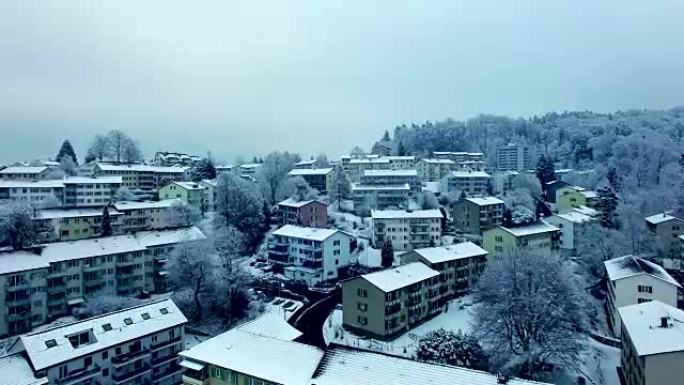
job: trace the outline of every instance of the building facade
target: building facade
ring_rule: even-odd
[[[536,159],[536,155],[531,147],[522,145],[509,144],[509,145],[499,147],[497,150],[497,169],[502,170],[507,170],[520,171],[533,169],[535,167]]]
[[[423,183],[424,182],[435,182],[439,181],[451,172],[458,169],[458,164],[449,159],[435,159],[431,158],[429,159],[420,159],[416,165],[417,171]]]
[[[669,260],[679,260],[681,257],[680,249],[681,245],[679,238],[680,235],[684,235],[684,220],[672,214],[663,213],[650,216],[645,218],[646,225],[650,235],[655,239],[658,257],[664,260],[663,264],[672,264]]]
[[[19,180],[32,181],[43,180],[47,178],[50,171],[50,168],[46,166],[39,166],[35,167],[29,166],[10,166],[0,170],[0,180]]]
[[[298,176],[303,178],[308,183],[310,187],[317,190],[320,194],[325,195],[332,189],[332,168],[321,168],[315,169],[293,169],[287,174],[290,176]]]
[[[439,209],[427,210],[406,211],[398,210],[372,210],[372,221],[371,225],[373,240],[373,244],[379,249],[386,240],[391,241],[394,251],[407,251],[419,248],[439,245],[441,242],[441,224],[443,216]]]
[[[559,214],[553,215],[543,219],[548,223],[558,228],[560,232],[559,245],[560,249],[574,253],[576,250],[576,240],[583,236],[584,231],[590,223],[596,221],[596,218],[592,216],[584,214],[573,209],[573,210]]]
[[[393,170],[366,170],[361,178],[361,184],[368,186],[395,186],[408,184],[412,193],[417,193],[421,191],[422,185],[421,181],[416,170],[399,169]]]
[[[113,203],[112,207],[121,214],[120,224],[122,233],[134,233],[139,231],[175,228],[188,226],[184,218],[179,217],[175,209],[177,206],[182,204],[182,200],[174,199],[167,200],[134,202],[136,201],[118,201]]]
[[[407,209],[409,204],[410,188],[409,184],[399,185],[389,185],[375,186],[356,184],[352,184],[351,190],[353,199],[354,211],[357,215],[368,215],[370,211],[375,209],[382,210],[391,208],[400,209]]]
[[[4,199],[24,202],[40,208],[52,208],[64,206],[64,185],[61,180],[40,180],[36,181],[22,180],[0,180],[0,199]]]
[[[453,205],[453,210],[452,214],[454,223],[456,228],[468,234],[473,234],[480,235],[485,231],[502,224],[503,220],[503,212],[505,208],[505,202],[495,197],[488,196],[484,197],[475,197],[460,199]]]
[[[361,178],[366,170],[387,170],[391,169],[390,159],[382,158],[374,157],[376,158],[353,158],[346,161],[343,157],[343,168],[346,166],[345,170],[351,183],[360,183]]]
[[[97,237],[101,235],[102,218],[104,210],[101,208],[77,208],[75,209],[52,209],[36,210],[32,219],[38,233],[40,242],[51,242],[70,241]],[[117,210],[113,206],[108,208],[113,235],[123,234],[122,219],[122,213]]]
[[[164,166],[168,167],[173,166],[186,166],[190,167],[198,165],[201,160],[200,156],[181,153],[171,152],[156,152],[154,160],[154,165],[159,166]]]
[[[452,171],[443,178],[442,182],[447,191],[458,192],[464,192],[468,196],[486,196],[490,194],[490,190],[491,176],[487,173],[483,171],[477,171],[467,170],[465,171]]]
[[[86,177],[68,177],[63,180],[64,188],[64,207],[103,207],[112,201],[114,194],[122,185],[122,178],[117,176],[101,177],[96,178]]]
[[[499,226],[483,232],[483,248],[488,252],[490,256],[497,257],[503,256],[509,253],[524,249],[542,254],[550,254],[558,251],[559,245],[560,232],[558,228],[543,221],[533,224],[515,227],[509,227]]]
[[[162,187],[173,181],[185,181],[189,179],[190,167],[170,166],[172,167],[142,165],[138,164],[130,165],[118,165],[101,163],[97,163],[92,170],[95,176],[120,176],[122,179],[122,185],[132,190],[140,190],[156,196],[156,192]]]
[[[321,201],[315,200],[309,200],[299,201],[289,198],[278,203],[278,211],[279,221],[281,225],[292,225],[308,227],[323,228],[327,227],[327,205]]]
[[[596,192],[582,188],[582,187],[569,185],[557,188],[556,191],[556,209],[561,212],[584,206],[589,207],[594,207],[596,202]]]
[[[201,184],[194,182],[173,182],[159,189],[159,199],[162,200],[177,199],[190,206],[194,207],[203,212],[207,210],[208,206],[206,192],[206,188]]]

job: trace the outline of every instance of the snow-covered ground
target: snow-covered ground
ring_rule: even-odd
[[[357,336],[343,329],[342,310],[335,309],[325,322],[323,332],[326,343],[334,342],[341,345],[359,347],[401,356],[412,357],[417,347],[417,340],[423,335],[429,332],[440,328],[467,333],[472,329],[472,311],[473,305],[471,296],[466,296],[450,302],[444,312],[391,341],[383,341]]]

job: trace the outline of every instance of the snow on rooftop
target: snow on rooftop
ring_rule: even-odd
[[[283,317],[283,316],[274,311],[267,311],[255,319],[241,325],[236,328],[238,330],[270,338],[274,338],[285,341],[292,341],[304,334],[292,326]]]
[[[636,256],[630,255],[621,257],[612,259],[604,262],[605,267],[609,278],[612,281],[639,275],[646,274],[681,288],[679,283],[662,267],[656,264]]]
[[[418,175],[416,170],[364,170],[364,176],[374,176],[378,177],[385,176],[406,176],[410,177],[413,176],[417,177]]]
[[[492,205],[497,204],[502,204],[506,203],[502,200],[498,198],[492,196],[489,196],[485,197],[469,197],[464,199],[480,206]]]
[[[536,223],[528,225],[516,227],[510,227],[498,226],[502,229],[516,236],[524,236],[549,232],[556,231],[560,229],[556,227],[543,221],[541,221]]]
[[[39,188],[63,188],[64,184],[62,179],[57,179],[53,180],[41,180],[37,181],[15,180],[0,180],[0,188],[30,188],[34,187]]]
[[[35,211],[34,219],[56,219],[65,218],[88,217],[95,217],[103,215],[103,209],[99,208],[75,208],[73,209],[44,209]],[[110,216],[122,215],[123,214],[111,206],[108,210]]]
[[[564,219],[573,223],[583,223],[588,222],[594,220],[594,217],[575,211],[570,210],[564,213],[557,214],[554,216]]]
[[[579,192],[586,198],[596,198],[597,196],[597,192],[592,190],[585,190]]]
[[[318,241],[323,241],[333,235],[342,231],[335,229],[326,229],[305,227],[290,225],[285,225],[280,228],[276,230],[272,234],[274,235]]]
[[[143,337],[150,334],[187,323],[187,319],[171,299],[123,310],[39,332],[26,334],[20,337],[21,342],[35,370],[40,370],[60,364],[78,357]],[[73,347],[67,336],[92,330],[91,343]],[[54,341],[54,347],[47,347],[53,343],[47,341]]]
[[[457,171],[451,171],[449,174],[450,177],[461,178],[489,178],[490,176],[491,175],[483,171],[463,170],[459,170]]]
[[[63,179],[64,184],[89,184],[87,183],[96,184],[122,184],[122,176],[109,176],[91,177],[71,176]]]
[[[199,182],[213,187],[217,187],[218,185],[219,184],[217,179],[204,179]]]
[[[394,160],[409,160],[407,161],[415,160],[415,156],[383,156],[382,159],[387,159],[391,161]]]
[[[472,257],[486,255],[487,251],[471,242],[463,242],[446,246],[432,247],[415,249],[413,251],[427,260],[432,264]]]
[[[367,274],[361,276],[363,278],[384,292],[390,292],[434,277],[440,274],[420,261],[411,263]]]
[[[237,329],[233,329],[203,342],[179,354],[190,361],[213,365],[282,385],[307,385],[324,353],[321,349],[293,341],[286,341],[259,335]]]
[[[350,159],[349,164],[375,164],[380,163],[389,164],[390,162],[391,161],[387,158],[366,158],[358,159],[360,158]]]
[[[146,209],[169,208],[176,204],[182,204],[182,200],[175,198],[173,199],[168,199],[157,201],[144,201],[140,202],[134,201],[117,201],[113,203],[115,208],[120,211],[133,210]]]
[[[188,190],[197,190],[206,189],[206,187],[194,182],[174,181],[172,183],[177,185]]]
[[[241,164],[239,167],[243,169],[255,169],[262,166],[262,164],[260,163],[244,163],[246,164]]]
[[[672,215],[665,213],[660,213],[662,214],[658,214],[647,217],[645,219],[646,222],[656,225],[662,223],[675,219],[680,219]]]
[[[0,275],[13,273],[30,270],[45,268],[49,267],[49,263],[41,255],[25,250],[21,250],[17,251],[0,252]]]
[[[205,239],[206,237],[200,229],[193,226],[193,227],[168,230],[146,231],[136,232],[135,237],[142,246],[148,247],[193,241]]]
[[[120,172],[129,171],[145,172],[164,173],[183,173],[189,170],[191,167],[171,166],[153,166],[140,164],[124,165],[107,164],[103,163],[98,163],[97,165],[101,170],[106,171],[122,171]]]
[[[302,207],[312,202],[318,202],[323,204],[324,203],[314,199],[312,200],[298,200],[291,198],[289,198],[277,203],[279,205],[298,208]]]
[[[449,159],[429,158],[424,158],[426,159],[421,159],[422,162],[430,164],[455,164],[455,162],[453,160]]]
[[[133,252],[145,250],[145,247],[140,244],[133,235],[118,235],[114,236],[61,242],[50,243],[43,245],[42,257],[48,262],[54,263],[64,261],[116,254]]]
[[[639,356],[684,351],[684,311],[657,301],[652,301],[618,308],[623,324]],[[666,319],[667,327],[662,327],[662,318]]]
[[[575,207],[570,210],[579,213],[593,217],[597,216],[598,215],[598,211],[594,209],[587,206],[578,206],[580,207]]]
[[[289,172],[288,175],[293,176],[298,176],[319,175],[326,175],[332,172],[334,170],[331,168],[317,168],[315,169],[294,169]]]
[[[469,385],[497,385],[497,375],[491,373],[458,367],[416,361],[404,358],[343,346],[333,345],[328,348],[311,380],[309,385],[376,385],[380,384],[403,385],[428,384]],[[545,385],[542,383],[513,378],[507,381],[507,385]]]
[[[0,170],[0,174],[38,174],[48,169],[48,167],[44,166],[11,166]]]
[[[412,211],[398,210],[372,210],[372,219],[387,219],[410,218],[443,218],[441,211],[437,209],[431,209],[429,210],[416,210]]]
[[[352,191],[377,191],[398,190],[409,191],[411,186],[407,183],[400,185],[366,185],[362,184],[352,183]]]
[[[0,357],[0,373],[3,373],[0,377],[0,385],[43,385],[48,384],[49,381],[47,377],[37,378],[34,374],[33,370],[26,358],[23,354],[19,353]]]

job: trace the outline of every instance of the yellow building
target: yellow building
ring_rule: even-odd
[[[205,192],[206,188],[198,183],[192,182],[181,182],[175,181],[159,189],[159,200],[175,199],[179,199],[185,203],[203,211],[207,208],[207,204]]]
[[[579,207],[581,206],[594,207],[597,195],[595,191],[587,190],[578,186],[566,186],[556,190],[556,209],[560,212]]]
[[[484,232],[483,237],[483,248],[492,256],[501,256],[507,253],[514,252],[520,249],[526,249],[544,254],[550,254],[559,248],[559,242],[560,230],[556,227],[542,221],[533,224],[515,227],[509,227],[499,226]]]

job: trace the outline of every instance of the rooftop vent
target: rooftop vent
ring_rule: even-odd
[[[668,317],[661,317],[661,325],[659,325],[663,328],[668,328]]]

